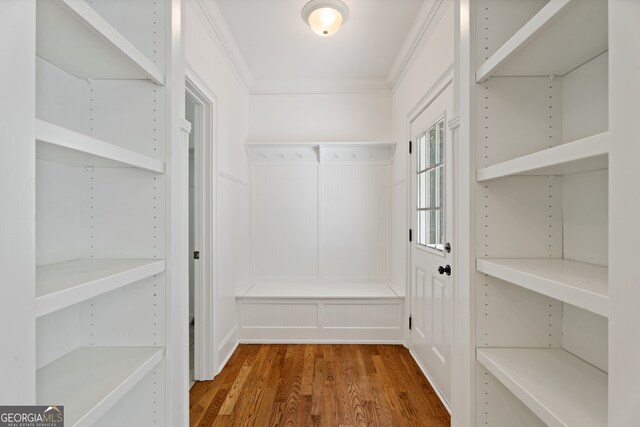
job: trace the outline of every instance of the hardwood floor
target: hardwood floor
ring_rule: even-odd
[[[190,391],[190,426],[330,426],[334,427],[365,426],[450,426],[450,416],[405,347],[393,345],[240,345],[223,370],[213,381],[196,383]]]

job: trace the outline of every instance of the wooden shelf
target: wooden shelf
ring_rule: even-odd
[[[149,79],[160,85],[164,84],[164,75],[153,63],[105,20],[89,5],[84,0],[37,0],[37,17],[36,52],[38,56],[79,78],[110,79]]]
[[[347,299],[356,299],[399,298],[397,294],[386,284],[381,283],[318,284],[314,283],[261,283],[253,286],[246,292],[237,298],[284,299],[330,299],[334,298]]]
[[[111,260],[77,260],[44,266],[36,268],[36,294],[35,307],[36,317],[40,317],[138,281],[165,271],[166,265],[165,260],[135,260],[131,259]]]
[[[586,427],[607,426],[607,374],[562,349],[477,348],[477,360],[544,422],[550,426],[575,426]]]
[[[594,265],[561,259],[477,259],[477,266],[478,271],[525,288],[589,311],[607,317],[609,305],[608,290],[608,268]]]
[[[93,424],[141,380],[159,364],[163,357],[164,350],[160,348],[113,348],[81,347],[37,371],[36,376],[36,402],[40,405],[65,405],[65,425],[74,426],[88,426]]]
[[[597,170],[608,168],[609,139],[609,132],[604,132],[599,134],[514,159],[477,170],[477,181],[481,182],[493,179],[515,175],[565,175]]]
[[[574,0],[550,0],[550,1],[476,70],[476,81],[480,83],[492,76],[546,76],[555,75],[562,76],[602,53],[608,49],[607,1],[603,0],[592,1]]]
[[[157,173],[164,173],[164,162],[118,146],[82,134],[41,120],[36,119],[35,125],[36,143],[36,155],[38,159],[79,166],[112,167],[134,167]]]

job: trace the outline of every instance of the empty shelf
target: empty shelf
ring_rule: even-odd
[[[36,301],[35,305],[36,317],[42,316],[108,292],[165,271],[166,264],[164,260],[137,260],[131,259],[109,260],[77,260],[44,266],[36,268]]]
[[[607,0],[592,1],[572,0],[550,0],[550,1],[476,70],[476,82],[482,82],[492,76],[544,76],[557,75],[562,76],[608,49]]]
[[[609,304],[608,291],[608,268],[594,265],[561,259],[477,259],[477,266],[478,271],[525,288],[589,311],[607,317]]]
[[[37,18],[36,51],[37,55],[75,76],[79,78],[112,79],[149,79],[163,85],[164,77],[161,71],[143,54],[105,20],[88,4],[82,0],[37,0]]]
[[[158,173],[164,173],[164,162],[150,157],[91,137],[41,120],[36,119],[35,130],[37,145],[36,155],[38,159],[79,166],[112,167],[134,167]]]
[[[261,283],[253,286],[245,293],[237,298],[257,298],[280,299],[333,299],[337,298],[344,299],[399,298],[398,296],[388,285],[381,283],[335,284],[285,283],[287,284],[265,283]]]
[[[550,426],[577,426],[586,427],[607,425],[607,374],[562,349],[477,348],[477,360],[543,421]]]
[[[480,182],[513,175],[564,175],[604,169],[608,168],[609,138],[609,132],[605,132],[571,142],[494,165],[477,170],[477,181]]]
[[[163,348],[113,348],[81,347],[40,369],[36,372],[36,401],[38,405],[64,405],[65,415],[65,425],[74,426],[91,426],[108,410],[160,363],[163,357]]]

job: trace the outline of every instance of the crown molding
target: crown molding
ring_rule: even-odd
[[[373,93],[390,94],[391,88],[385,78],[379,79],[336,80],[288,80],[256,81],[251,88],[250,95],[287,95],[310,94],[350,94]]]
[[[390,87],[394,88],[402,76],[418,47],[426,40],[430,37],[443,15],[446,8],[453,0],[425,0],[420,9],[417,16],[412,25],[393,63],[387,76],[387,81]]]
[[[232,64],[246,88],[249,92],[253,84],[253,77],[244,59],[220,10],[216,2],[212,0],[196,0],[204,15],[214,33],[219,40]]]

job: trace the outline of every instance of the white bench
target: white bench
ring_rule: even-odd
[[[239,341],[247,343],[398,343],[403,342],[404,308],[404,297],[399,296],[385,283],[261,283],[254,285],[243,294],[237,297],[239,318]]]

